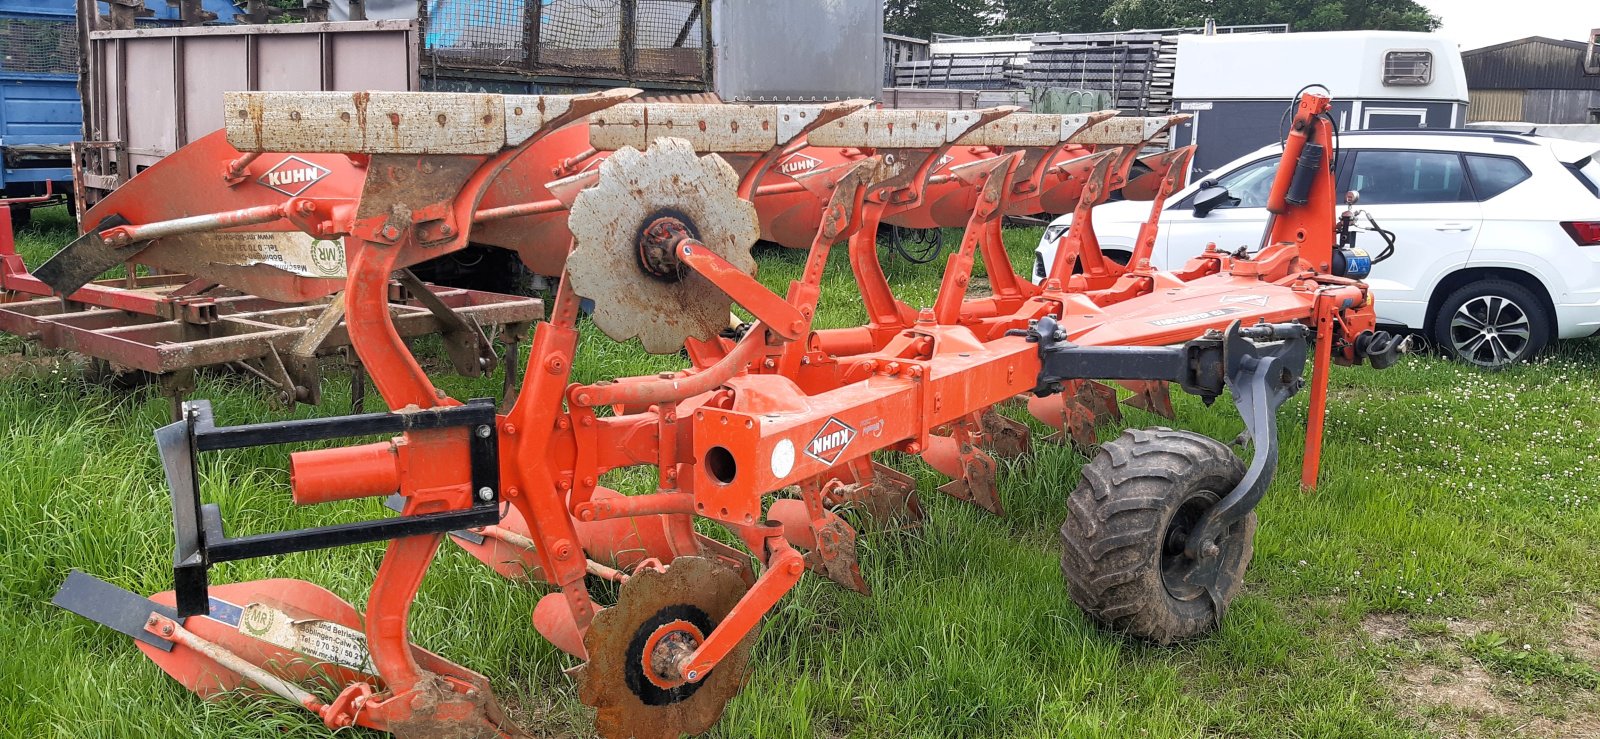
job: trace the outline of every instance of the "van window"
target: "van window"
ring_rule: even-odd
[[[1465,156],[1474,191],[1479,201],[1487,200],[1500,194],[1529,178],[1532,174],[1518,161],[1512,158],[1469,154]]]
[[[1399,204],[1458,202],[1471,199],[1471,191],[1466,182],[1460,156],[1454,153],[1373,149],[1360,151],[1356,156],[1349,187],[1358,191],[1363,204]]]
[[[1390,51],[1385,54],[1383,73],[1383,84],[1387,86],[1425,86],[1432,82],[1432,55],[1430,51],[1412,50],[1410,51]]]

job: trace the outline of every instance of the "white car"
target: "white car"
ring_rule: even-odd
[[[1552,340],[1600,334],[1600,155],[1595,144],[1489,131],[1352,131],[1342,134],[1336,168],[1340,192],[1359,191],[1359,205],[1397,238],[1394,255],[1374,268],[1369,278],[1379,322],[1420,332],[1451,355],[1474,364],[1495,368],[1533,357]],[[1265,202],[1282,148],[1274,144],[1228,163],[1167,199],[1151,261],[1161,270],[1179,267],[1213,243],[1226,250],[1258,247],[1266,219]],[[1095,234],[1107,256],[1125,262],[1151,206],[1148,202],[1116,201],[1094,209]],[[1069,214],[1050,223],[1036,252],[1033,279],[1039,282],[1073,216]],[[1229,197],[1211,210],[1195,207],[1195,194],[1207,183],[1226,187]],[[1377,235],[1363,231],[1357,244],[1375,255],[1384,245]]]

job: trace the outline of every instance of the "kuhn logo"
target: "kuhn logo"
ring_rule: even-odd
[[[262,174],[256,181],[260,184],[292,197],[300,195],[321,179],[330,174],[330,170],[314,164],[295,156],[289,156]]]
[[[856,430],[831,416],[805,447],[805,454],[827,465],[834,465],[857,434]]]
[[[778,170],[781,174],[792,176],[813,170],[819,166],[821,162],[816,158],[800,153],[795,153],[780,161],[778,165]]]

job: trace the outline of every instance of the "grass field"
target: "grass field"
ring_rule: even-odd
[[[1418,355],[1389,370],[1338,369],[1333,376],[1323,483],[1313,494],[1296,485],[1306,400],[1299,396],[1282,411],[1284,467],[1261,509],[1255,561],[1221,631],[1170,649],[1132,643],[1096,629],[1070,602],[1060,579],[1056,535],[1084,458],[1067,447],[1037,444],[1035,454],[1001,471],[1005,519],[931,492],[943,479],[919,462],[896,463],[917,478],[931,519],[923,530],[864,536],[863,569],[876,592],[867,599],[809,577],[768,618],[754,656],[750,682],[714,733],[719,736],[832,737],[1202,737],[1600,736],[1600,343],[1567,341],[1539,363],[1489,375]],[[266,699],[203,703],[146,661],[127,638],[52,607],[48,601],[70,568],[80,568],[141,593],[170,588],[170,509],[151,434],[169,410],[160,394],[90,385],[74,360],[0,336],[0,735],[11,737],[318,737],[328,732],[303,711]],[[528,619],[542,588],[509,583],[448,544],[437,559],[413,610],[415,641],[491,677],[500,699],[536,735],[583,734],[589,719],[563,669],[574,663],[538,637]],[[375,501],[298,509],[289,502],[282,449],[212,454],[203,467],[206,491],[238,533],[314,525],[378,514]],[[360,604],[382,549],[371,545],[229,564],[213,569],[213,582],[289,576],[315,581]],[[214,400],[220,423],[283,419],[253,381],[211,375],[195,395]],[[583,345],[579,380],[652,371],[677,362],[617,345],[590,331]],[[1180,396],[1176,425],[1230,441],[1243,427],[1229,403],[1209,408]],[[863,319],[842,260],[833,260],[820,322],[842,326]],[[912,266],[886,259],[891,279],[910,304],[928,304],[939,266]],[[72,235],[64,214],[44,214],[21,240],[32,265]],[[761,250],[762,280],[779,287],[799,273],[799,253]],[[322,409],[297,408],[295,418],[347,408],[348,376],[330,369]],[[455,397],[496,395],[499,380],[439,377]],[[1037,230],[1009,235],[1013,258],[1025,266]],[[650,477],[614,474],[609,484],[637,493]],[[1130,427],[1162,421],[1129,409]]]

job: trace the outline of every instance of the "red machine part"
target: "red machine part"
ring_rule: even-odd
[[[1329,166],[1311,167],[1310,203],[1288,203],[1289,179],[1274,186],[1274,220],[1261,253],[1249,260],[1210,250],[1173,274],[1149,267],[1149,229],[1127,267],[1108,262],[1093,239],[1086,207],[1128,183],[1136,148],[1112,145],[1087,157],[1066,156],[1067,135],[1046,146],[970,148],[945,179],[942,157],[967,132],[1005,119],[1006,110],[937,118],[960,131],[906,133],[900,113],[840,114],[809,129],[814,140],[841,144],[858,135],[857,151],[798,175],[792,195],[815,199],[806,270],[782,300],[695,238],[695,215],[667,212],[674,226],[619,223],[681,261],[657,279],[693,272],[760,319],[737,339],[692,335],[685,342],[694,367],[660,376],[573,385],[579,297],[569,279],[559,283],[549,318],[535,332],[528,376],[496,427],[499,493],[511,511],[466,548],[507,576],[541,578],[555,588],[535,609],[534,623],[555,645],[591,662],[581,679],[606,735],[672,736],[713,724],[744,669],[744,655],[761,619],[808,569],[860,591],[867,589],[854,560],[854,530],[828,506],[865,501],[880,511],[920,512],[907,480],[871,462],[874,451],[920,454],[955,480],[940,490],[999,512],[993,459],[985,448],[1016,427],[988,420],[997,404],[1046,385],[1052,347],[1152,349],[1139,357],[1174,357],[1173,343],[1220,351],[1223,336],[1317,333],[1315,386],[1326,384],[1328,363],[1363,361],[1354,339],[1374,322],[1364,285],[1325,274],[1334,239]],[[352,342],[390,408],[400,415],[458,403],[433,386],[394,329],[384,293],[392,270],[464,246],[485,212],[543,224],[545,239],[580,185],[667,162],[650,151],[591,176],[580,173],[598,153],[518,161],[561,125],[618,101],[602,94],[558,101],[571,107],[519,142],[507,138],[496,152],[418,154],[347,144],[368,173],[356,195],[312,202],[317,221],[296,208],[289,218],[304,231],[343,235],[348,268],[345,284]],[[511,734],[482,680],[409,645],[406,615],[441,534],[393,539],[378,571],[363,620],[299,585],[291,604],[362,633],[374,670],[334,676],[344,691],[331,703],[298,702],[338,721],[357,710],[362,724],[414,736],[441,729]],[[296,499],[308,502],[383,493],[397,486],[406,517],[466,509],[475,503],[469,442],[450,429],[416,427],[386,445],[298,452],[294,458]],[[915,311],[896,299],[876,262],[875,224],[898,214],[946,224],[958,210],[965,228],[934,307]],[[1044,202],[1044,182],[1083,180],[1077,219],[1045,284],[1036,288],[1010,271],[999,241],[999,220],[1019,200]],[[730,109],[704,112],[696,135],[693,112],[665,109],[653,125],[649,108],[616,114],[618,125],[677,127],[698,150],[725,145],[748,162],[735,192],[707,191],[703,198],[760,197],[765,167],[783,168],[795,140],[774,134],[768,143],[732,136],[774,112]],[[828,251],[842,237],[869,316],[866,326],[818,331],[811,328]],[[202,673],[241,676],[267,690],[299,673],[257,679],[193,648],[157,660],[203,695]],[[280,108],[326,117],[340,112],[258,92],[234,104],[260,140]],[[604,471],[641,464],[658,468],[656,492],[622,497],[598,484]],[[1331,150],[1326,97],[1306,93],[1294,118],[1296,134]],[[1179,185],[1186,152],[1164,156],[1158,179],[1134,178],[1159,203]],[[723,524],[761,566],[753,572],[743,554],[695,533],[696,516]],[[430,116],[442,99],[374,95],[366,104]],[[621,603],[604,608],[590,599],[587,576],[624,583]],[[266,666],[261,648],[216,632],[206,638],[251,664]],[[500,179],[530,176],[534,164],[574,178],[535,189]],[[728,568],[715,592],[696,591],[690,568]],[[972,268],[982,258],[995,294],[967,297]],[[1218,354],[1203,362],[1250,367],[1281,355]],[[627,254],[610,267],[649,279],[642,255]],[[263,162],[229,155],[229,178]],[[199,634],[209,617],[193,616],[174,626]],[[765,504],[763,496],[796,487],[801,497]],[[1280,390],[1294,390],[1296,370],[1283,370]],[[1308,482],[1314,480],[1316,451],[1307,447]],[[1144,135],[1163,124],[1142,120],[1133,125]]]

